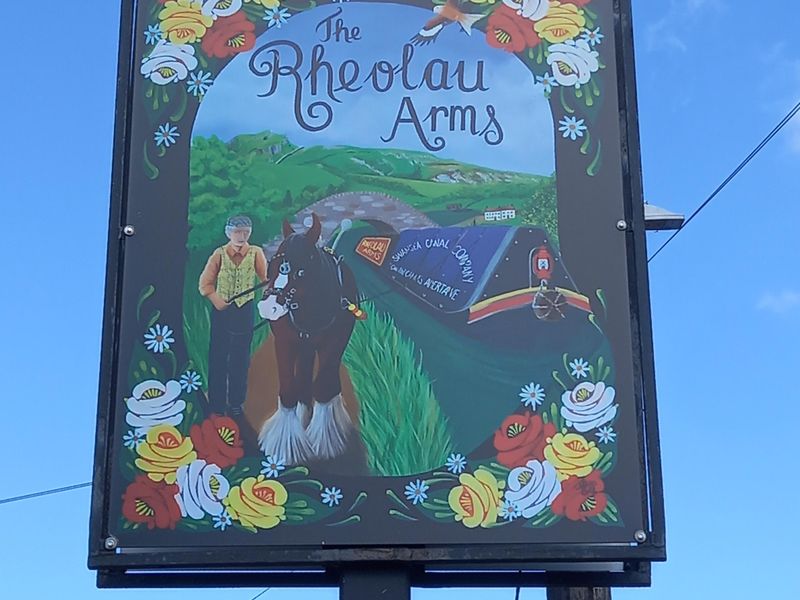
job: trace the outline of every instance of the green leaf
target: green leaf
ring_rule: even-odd
[[[539,528],[548,527],[559,521],[562,517],[553,513],[550,507],[548,507],[537,515],[526,524],[527,527]]]
[[[149,329],[155,325],[158,321],[159,320],[161,315],[160,311],[156,310],[152,315],[148,322],[148,323],[145,328],[145,329]]]

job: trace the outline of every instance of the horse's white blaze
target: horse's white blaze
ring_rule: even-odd
[[[257,304],[258,312],[262,318],[272,321],[276,321],[288,313],[288,306],[278,303],[276,295],[269,295],[268,297],[262,300]]]
[[[288,274],[280,273],[276,279],[273,287],[277,290],[283,290],[288,284],[289,279]]]

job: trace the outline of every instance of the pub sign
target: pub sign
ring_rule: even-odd
[[[320,566],[401,556],[417,566],[533,563],[663,559],[663,533],[628,1],[603,0],[140,0],[123,4],[111,229],[89,566],[108,573],[126,569]]]

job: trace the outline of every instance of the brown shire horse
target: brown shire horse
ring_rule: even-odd
[[[267,275],[269,286],[258,306],[261,316],[269,320],[275,342],[279,379],[279,403],[277,412],[265,422],[259,435],[259,445],[265,454],[292,464],[301,464],[307,461],[333,458],[343,453],[354,427],[343,405],[339,373],[342,356],[351,336],[355,319],[353,310],[358,294],[355,279],[350,269],[330,251],[316,246],[322,230],[317,214],[312,214],[312,224],[306,233],[296,233],[286,220],[283,224],[284,239],[269,263]],[[314,379],[315,361],[318,373]]]

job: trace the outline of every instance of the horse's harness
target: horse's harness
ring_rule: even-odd
[[[282,276],[287,277],[287,285],[277,288],[273,285],[263,291],[262,299],[272,295],[276,296],[278,303],[285,306],[291,323],[301,339],[308,339],[313,335],[320,334],[332,326],[338,315],[338,311],[334,311],[329,321],[322,326],[313,330],[309,330],[300,326],[297,321],[297,312],[301,310],[300,304],[294,297],[297,293],[297,287],[287,287],[290,282],[291,266],[284,251],[273,255],[272,261],[281,260],[278,279]],[[340,310],[346,311],[358,320],[366,319],[366,313],[353,302],[344,295],[344,288],[342,264],[343,257],[335,254],[333,249],[327,246],[322,248],[319,255],[333,261],[336,269],[336,280],[338,284]],[[300,269],[295,277],[303,277],[303,269]]]

